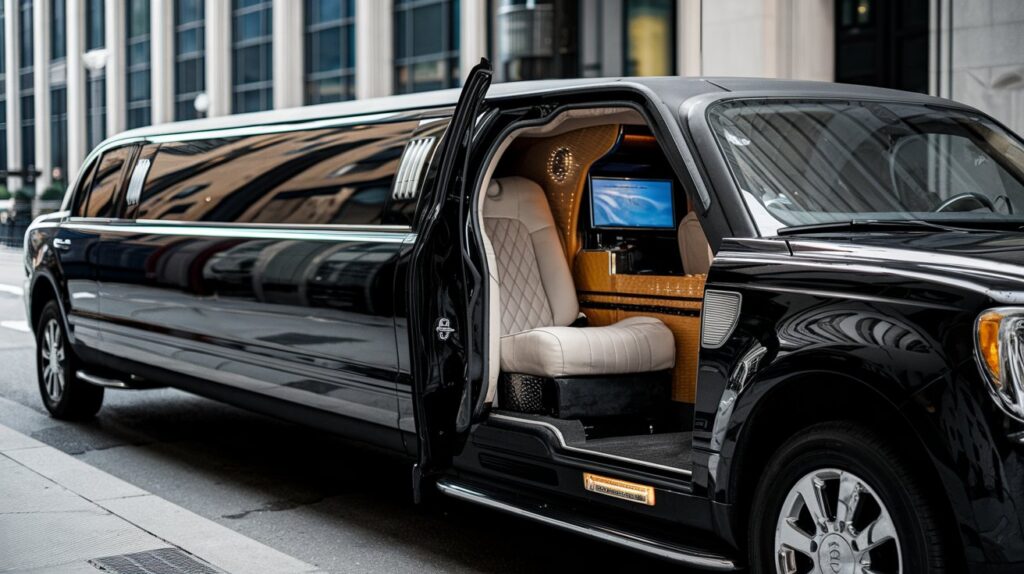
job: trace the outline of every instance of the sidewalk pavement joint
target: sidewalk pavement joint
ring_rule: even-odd
[[[106,473],[56,449],[0,424],[0,504],[0,572],[18,571],[39,574],[50,572],[99,573],[93,562],[126,554],[167,552],[170,545],[226,573],[269,572],[285,574],[309,574],[320,572],[317,568],[200,516]]]

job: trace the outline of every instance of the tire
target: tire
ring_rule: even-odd
[[[87,383],[78,379],[75,374],[78,367],[78,361],[71,348],[67,335],[66,324],[63,320],[57,301],[49,301],[43,309],[36,327],[36,346],[37,380],[43,404],[53,417],[66,420],[80,420],[89,418],[96,414],[102,405],[105,389]]]
[[[901,573],[940,574],[946,572],[947,559],[936,513],[920,480],[902,455],[890,446],[891,442],[868,428],[852,423],[824,423],[806,429],[787,442],[773,455],[755,490],[748,533],[751,572],[760,574],[822,572],[833,574],[860,573],[865,554],[871,565],[870,571],[880,574]],[[823,526],[813,516],[827,516]],[[856,509],[847,521],[849,505]],[[845,507],[839,497],[849,502]]]

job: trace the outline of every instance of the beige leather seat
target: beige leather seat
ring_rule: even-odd
[[[706,274],[710,268],[713,257],[712,251],[700,224],[695,212],[691,211],[682,220],[678,229],[678,240],[683,266],[684,273],[693,275],[700,274]]]
[[[497,265],[501,314],[501,369],[505,372],[551,377],[562,377],[650,372],[672,368],[675,359],[674,340],[671,331],[659,320],[647,317],[632,317],[609,326],[589,327],[569,327],[577,319],[579,308],[572,278],[546,197],[538,184],[521,176],[495,179],[488,188],[483,210],[485,227],[493,248]]]

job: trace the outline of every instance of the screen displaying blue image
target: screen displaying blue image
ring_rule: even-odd
[[[617,228],[675,228],[675,221],[673,204],[672,181],[666,180],[624,179],[592,177],[591,182],[592,219],[594,227]]]

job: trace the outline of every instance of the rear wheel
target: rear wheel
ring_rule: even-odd
[[[768,574],[901,574],[909,572],[935,574],[945,572],[945,559],[939,527],[924,490],[903,457],[899,456],[878,434],[864,427],[847,423],[827,423],[811,427],[786,443],[776,452],[755,492],[749,534],[752,572]]]
[[[44,405],[55,418],[66,419],[82,419],[94,416],[102,404],[105,389],[81,381],[76,376],[77,360],[70,346],[64,322],[61,316],[59,307],[56,301],[50,301],[44,306],[36,327],[37,359],[37,373],[39,388]]]

